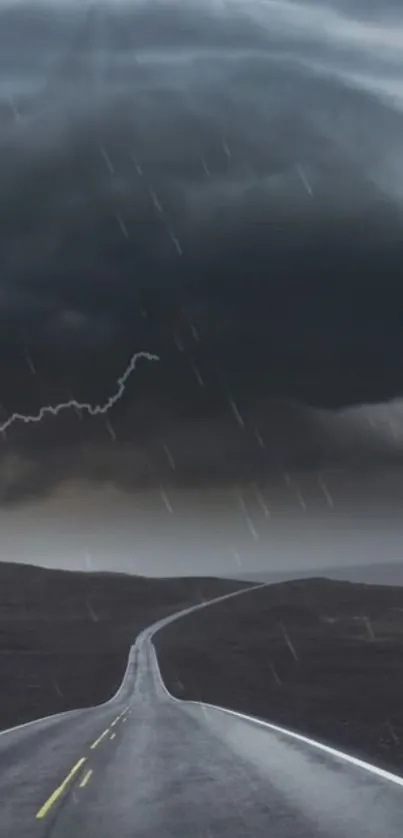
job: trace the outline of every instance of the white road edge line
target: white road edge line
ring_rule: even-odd
[[[153,634],[150,638],[154,654],[156,669],[161,684],[165,692],[170,699],[180,704],[189,704],[203,708],[207,708],[243,719],[251,723],[256,724],[301,742],[355,766],[363,769],[381,778],[397,785],[403,787],[403,778],[351,755],[343,752],[290,730],[281,727],[269,722],[223,707],[207,703],[190,700],[183,700],[176,697],[171,694],[165,684],[162,677],[155,647],[152,641]]]

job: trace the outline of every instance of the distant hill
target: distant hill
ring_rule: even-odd
[[[283,581],[291,581],[299,579],[323,578],[333,580],[338,580],[364,584],[391,586],[403,586],[403,559],[401,563],[377,563],[365,565],[323,568],[314,568],[297,571],[297,570],[285,572],[278,571],[274,572],[261,572],[231,575],[231,578],[258,583],[277,583]]]

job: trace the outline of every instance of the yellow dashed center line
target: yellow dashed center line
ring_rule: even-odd
[[[43,805],[38,811],[36,815],[36,819],[40,819],[44,818],[49,810],[56,801],[63,793],[70,782],[86,761],[86,758],[82,757],[75,765],[63,781],[54,791]],[[122,718],[129,708],[127,706],[114,720],[108,728],[104,730],[102,734],[91,744],[90,748],[94,750],[106,736],[110,733],[110,739],[112,740],[116,737],[116,733],[111,732],[111,728],[115,726],[121,719],[125,722],[127,721],[127,717],[122,719]],[[88,783],[93,773],[93,769],[89,769],[85,774],[79,785],[83,789]]]
[[[96,748],[99,743],[105,738],[110,731],[110,728],[105,729],[103,732],[98,738],[98,739],[93,742],[90,747],[92,749]]]
[[[36,815],[36,819],[40,819],[44,818],[49,810],[55,802],[62,794],[66,788],[70,781],[75,775],[86,761],[86,758],[81,758],[74,766],[64,780],[55,790],[44,804],[39,810]]]
[[[89,769],[85,774],[82,780],[79,785],[80,788],[84,788],[86,786],[90,779],[93,772],[93,769]]]

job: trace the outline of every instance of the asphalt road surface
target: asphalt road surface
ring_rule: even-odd
[[[252,720],[208,706],[173,699],[163,686],[152,640],[154,633],[179,615],[173,615],[143,631],[132,648],[125,676],[117,696],[102,706],[52,717],[3,733],[0,737],[0,813],[2,838],[112,838],[181,838],[189,835],[228,838],[256,836],[275,838],[354,838],[399,838],[403,821],[403,779],[359,765]]]

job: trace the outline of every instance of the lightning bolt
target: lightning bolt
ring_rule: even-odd
[[[15,423],[20,422],[27,424],[40,422],[47,415],[56,416],[63,411],[73,409],[77,411],[84,411],[93,416],[105,414],[118,402],[124,393],[127,381],[130,376],[135,369],[139,359],[144,358],[150,361],[159,360],[159,356],[143,351],[134,354],[131,358],[124,372],[117,380],[117,390],[103,403],[94,405],[87,402],[80,402],[74,399],[59,403],[53,406],[49,405],[42,406],[37,414],[29,415],[23,414],[16,412],[9,416],[0,426],[0,433],[3,433]]]

